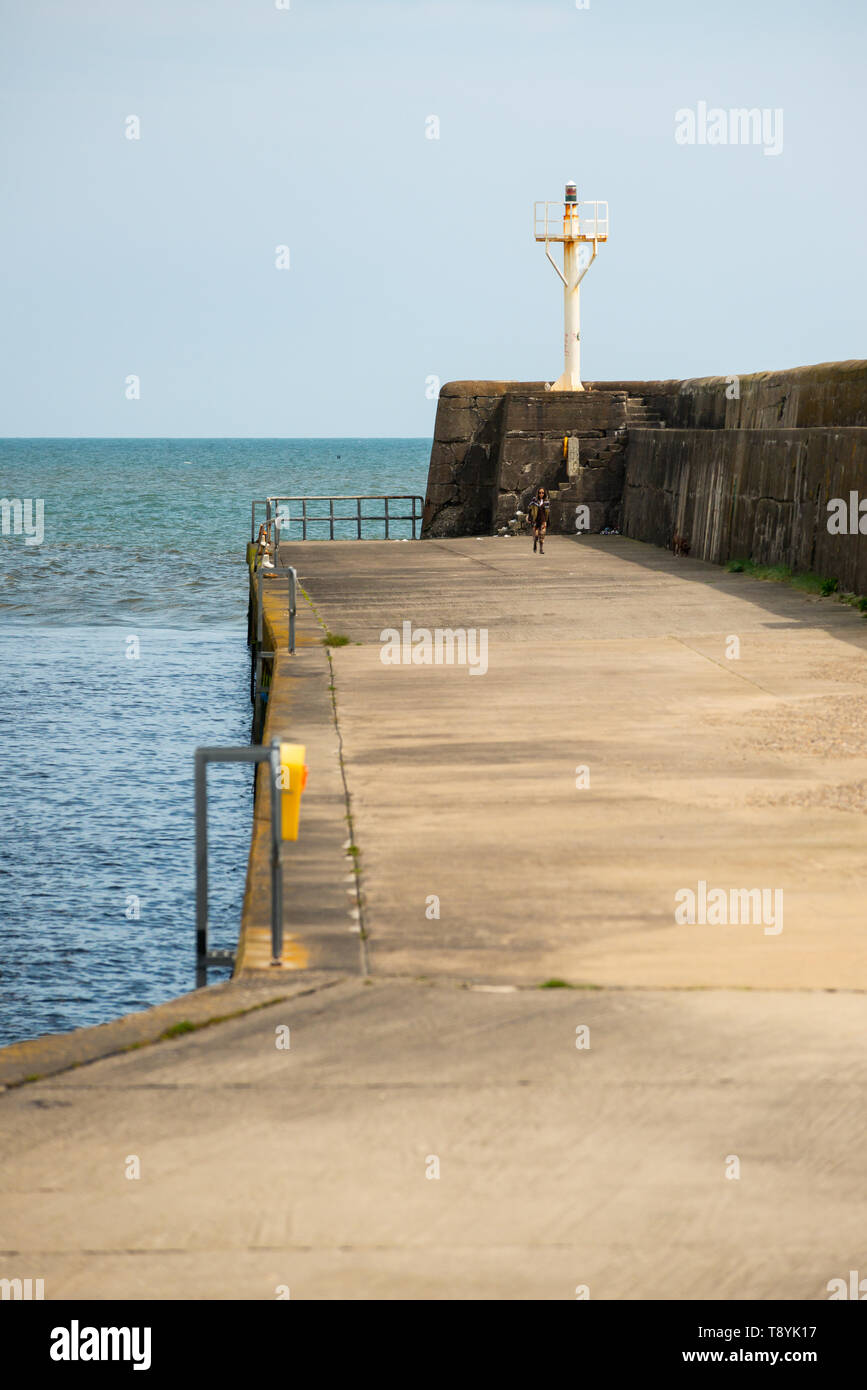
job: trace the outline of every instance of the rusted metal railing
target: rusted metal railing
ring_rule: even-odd
[[[328,540],[335,540],[335,524],[348,523],[355,526],[356,539],[363,539],[364,524],[368,522],[384,523],[385,539],[391,539],[391,529],[395,523],[407,522],[411,524],[411,539],[416,540],[421,527],[424,500],[420,495],[345,495],[273,496],[264,500],[266,526],[278,521],[282,539],[287,539],[293,524],[300,520],[302,540],[308,540],[308,528],[319,525],[328,526]],[[335,503],[355,503],[354,511],[348,515],[335,513]],[[384,504],[381,513],[364,512],[362,504],[366,502],[380,502]],[[328,503],[328,513],[311,514],[308,510],[309,503]],[[410,512],[394,512],[391,506],[397,503],[410,503]],[[251,539],[255,539],[256,506],[263,503],[253,502]],[[300,504],[300,518],[293,514],[293,504]]]

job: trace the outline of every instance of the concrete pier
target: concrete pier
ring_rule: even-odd
[[[447,382],[440,391],[428,479],[423,535],[442,538],[493,533],[525,508],[540,483],[550,489],[550,531],[568,534],[617,528],[630,537],[717,563],[746,558],[762,563],[815,571],[857,594],[867,594],[867,540],[856,522],[844,530],[829,525],[829,511],[862,494],[867,462],[867,361],[843,361],[781,371],[692,380],[593,382],[581,393],[545,391],[543,382]]]
[[[283,964],[285,971],[313,969],[323,962],[329,969],[357,970],[361,943],[347,932],[350,904],[344,880],[354,860],[345,853],[348,830],[346,793],[339,759],[328,655],[322,640],[324,632],[309,602],[302,601],[298,612],[295,655],[288,654],[288,617],[286,581],[268,577],[263,586],[263,648],[274,653],[262,738],[266,744],[276,737],[305,743],[313,777],[303,800],[303,833],[299,841],[284,846],[284,921]],[[271,969],[271,851],[270,806],[266,766],[258,766],[253,828],[235,974],[238,979],[260,971],[279,978],[281,971]]]
[[[348,543],[293,548],[293,556],[324,623],[351,639],[332,653],[339,721],[360,855],[373,972],[432,973],[528,986],[557,974],[574,983],[695,987],[867,987],[861,892],[867,885],[863,846],[867,754],[865,676],[866,627],[860,613],[835,601],[812,598],[619,537],[550,538],[538,557],[527,539],[463,539],[404,546]],[[674,926],[675,892],[703,881],[723,886],[780,888],[785,894],[784,930]],[[414,629],[484,628],[488,635],[487,674],[454,665],[383,665],[380,633],[409,619]],[[439,918],[426,917],[427,897],[439,898]],[[738,639],[740,656],[727,657],[731,637]],[[583,766],[590,786],[575,787]]]
[[[854,1214],[862,1195],[860,1098],[865,1082],[864,815],[867,810],[867,625],[856,610],[619,537],[551,537],[538,557],[526,538],[284,546],[310,600],[296,657],[278,656],[266,730],[307,742],[310,773],[298,843],[286,847],[286,966],[268,973],[263,946],[268,907],[264,828],[256,824],[236,984],[252,1000],[243,1016],[24,1086],[15,1083],[40,1070],[36,1053],[5,1059],[1,1141],[4,1272],[45,1277],[47,1297],[273,1298],[286,1285],[294,1298],[574,1298],[580,1285],[594,1298],[827,1298],[827,1282],[864,1262]],[[488,666],[383,664],[383,630],[485,630]],[[677,923],[676,894],[706,888],[782,891],[782,923]],[[141,1180],[124,1178],[126,1155],[141,1156]],[[286,599],[274,593],[274,642]],[[326,650],[325,629],[350,641]]]

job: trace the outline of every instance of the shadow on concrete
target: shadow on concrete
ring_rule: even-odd
[[[688,582],[715,588],[729,595],[747,600],[781,621],[766,624],[769,628],[783,630],[818,629],[850,644],[867,655],[867,616],[832,596],[824,597],[809,595],[781,583],[753,578],[746,573],[730,572],[723,567],[706,561],[676,556],[669,550],[625,536],[586,535],[581,537],[562,537],[582,547],[608,554],[639,567]]]

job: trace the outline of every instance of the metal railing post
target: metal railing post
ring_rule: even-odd
[[[234,965],[235,952],[224,949],[208,949],[208,845],[207,822],[207,765],[212,762],[260,762],[273,759],[273,750],[259,746],[199,747],[194,755],[196,917],[196,988],[207,985],[207,970],[209,965]],[[282,882],[277,907],[282,915]],[[279,935],[282,942],[282,919],[281,915]],[[272,938],[274,931],[273,918],[274,908],[272,903]],[[278,748],[277,758],[279,762],[279,742],[275,740]],[[275,813],[272,800],[272,820]]]
[[[384,522],[385,538],[391,539],[392,523],[407,521],[411,523],[411,537],[414,541],[420,533],[424,511],[424,497],[415,494],[383,495],[322,495],[305,497],[294,496],[274,497],[267,499],[268,516],[267,524],[269,528],[273,525],[276,531],[278,520],[275,516],[275,509],[282,503],[301,503],[302,540],[308,540],[308,525],[320,524],[328,526],[328,539],[335,540],[336,522],[355,524],[356,538],[360,540],[364,536],[363,527],[365,521]],[[385,512],[365,515],[362,502],[366,501],[383,501]],[[328,501],[328,513],[321,515],[309,515],[308,504],[314,501]],[[338,514],[334,508],[337,501],[355,502],[354,513]],[[411,502],[411,512],[396,514],[391,511],[391,503],[407,501]],[[275,551],[280,554],[275,541]]]
[[[260,651],[256,659],[255,668],[255,686],[253,700],[253,719],[251,736],[254,740],[260,737],[264,730],[265,718],[265,703],[269,692],[265,692],[264,681],[265,662],[274,660],[276,653],[272,651]]]
[[[251,506],[251,541],[256,541],[256,506],[266,506],[266,499],[253,499]]]
[[[295,649],[295,631],[297,596],[297,573],[295,568],[290,566],[288,570],[289,621],[288,626],[288,651],[294,655]]]
[[[280,782],[280,739],[274,738],[269,751],[269,777],[271,793],[271,827],[272,831],[271,862],[272,896],[271,932],[272,940],[272,966],[280,966],[282,958],[283,936],[282,866],[281,851],[282,844],[281,825],[282,808]]]
[[[288,652],[295,653],[295,634],[297,610],[297,569],[293,566],[286,566],[285,571],[288,581],[287,609],[288,613]],[[263,643],[264,611],[263,575],[261,567],[256,573],[256,645],[260,653]]]
[[[207,766],[204,749],[196,749],[194,759],[195,848],[196,906],[196,988],[204,987],[207,982],[207,954],[208,948],[207,931],[208,867],[207,825]]]

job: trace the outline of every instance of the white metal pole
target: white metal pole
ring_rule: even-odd
[[[564,373],[561,389],[579,391],[584,390],[580,377],[580,305],[579,301],[580,257],[580,243],[575,240],[565,240],[564,245]]]
[[[580,368],[580,283],[596,256],[599,241],[606,241],[608,234],[607,204],[594,203],[585,205],[585,217],[581,217],[576,184],[571,181],[566,184],[565,204],[537,203],[535,214],[535,240],[545,242],[545,254],[564,285],[564,372],[548,389],[556,391],[583,391]],[[552,254],[551,245],[563,242],[563,269]],[[562,230],[558,215],[548,210],[557,206],[562,207]],[[585,244],[590,253],[582,268],[582,248]],[[544,216],[538,211],[544,205]]]

